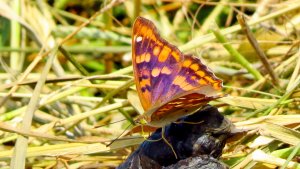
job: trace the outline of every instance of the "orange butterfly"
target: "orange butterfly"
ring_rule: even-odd
[[[156,28],[152,22],[142,17],[138,17],[135,22],[133,27],[132,48],[132,57],[134,74],[137,91],[142,105],[145,111],[146,112],[137,119],[141,123],[145,123],[150,126],[158,127],[162,127],[172,122],[185,115],[191,114],[206,104],[210,101],[222,96],[218,93],[222,88],[222,81],[218,78],[197,58],[191,55],[185,55],[176,47],[160,37]]]

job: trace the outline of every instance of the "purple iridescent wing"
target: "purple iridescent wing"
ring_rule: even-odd
[[[134,75],[138,93],[143,107],[147,111],[159,100],[164,100],[161,96],[167,93],[169,85],[170,87],[173,80],[180,70],[183,58],[179,50],[175,46],[171,45],[160,37],[153,23],[146,19],[140,17],[136,19],[133,27],[132,50]]]
[[[133,27],[132,50],[134,75],[138,93],[143,107],[147,116],[151,118],[148,121],[158,120],[166,114],[171,113],[175,110],[179,110],[188,100],[194,105],[205,103],[216,97],[216,92],[220,90],[222,86],[222,81],[215,76],[199,59],[190,55],[183,55],[176,46],[172,45],[160,37],[153,23],[145,18],[138,17],[135,22]]]

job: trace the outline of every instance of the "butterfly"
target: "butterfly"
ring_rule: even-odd
[[[162,38],[160,36],[154,24],[149,20],[142,17],[138,17],[133,25],[132,48],[132,59],[135,82],[139,98],[145,113],[137,119],[138,123],[142,123],[154,127],[162,127],[176,120],[181,117],[192,113],[208,103],[210,101],[221,97],[220,91],[222,88],[222,81],[211,72],[207,66],[202,63],[200,59],[192,55],[183,54],[179,49]]]

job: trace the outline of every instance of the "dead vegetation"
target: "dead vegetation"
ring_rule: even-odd
[[[120,139],[108,148],[105,143],[119,136],[133,120],[138,115],[127,99],[127,91],[134,90],[131,62],[131,27],[135,17],[139,15],[153,20],[163,36],[185,53],[193,53],[201,58],[224,82],[224,93],[228,96],[211,103],[235,124],[237,129],[246,131],[245,133],[229,140],[223,152],[222,161],[232,168],[299,168],[300,140],[299,126],[300,122],[300,54],[299,50],[300,0],[276,1],[269,0],[236,2],[223,0],[217,2],[205,1],[153,1],[149,0],[139,1],[74,1],[13,1],[5,0],[0,2],[0,34],[0,78],[1,84],[0,99],[0,168],[7,168],[44,168],[113,168],[119,165],[144,138],[136,135],[129,139]]]

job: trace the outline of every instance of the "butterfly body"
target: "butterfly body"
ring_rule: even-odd
[[[185,55],[179,51],[177,47],[169,43],[165,40],[161,38],[152,22],[142,17],[138,17],[135,22],[133,27],[132,50],[132,57],[135,80],[138,93],[141,103],[145,111],[146,112],[137,119],[151,126],[160,127],[175,121],[179,118],[183,116],[194,112],[210,101],[220,97],[219,91],[222,89],[222,81],[215,76],[199,59],[191,55]]]

